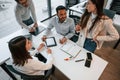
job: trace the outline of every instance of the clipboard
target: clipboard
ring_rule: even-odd
[[[50,47],[57,46],[57,44],[55,38],[56,37],[48,37],[45,41],[47,47]]]

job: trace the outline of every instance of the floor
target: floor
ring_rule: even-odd
[[[120,59],[120,43],[116,49],[113,49],[111,46],[115,45],[112,43],[105,43],[101,49],[100,50],[96,50],[95,54],[107,61],[109,62],[107,66],[100,77],[99,80],[120,80],[120,61],[119,63]]]

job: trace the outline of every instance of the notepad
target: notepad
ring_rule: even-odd
[[[67,43],[63,45],[60,49],[66,53],[73,57],[75,57],[80,53],[81,49],[78,45],[70,43]]]
[[[55,37],[48,37],[45,42],[47,47],[50,47],[58,45],[56,43]]]

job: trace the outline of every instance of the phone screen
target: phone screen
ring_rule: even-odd
[[[86,67],[90,67],[91,63],[91,61],[87,59],[86,58],[85,65]]]
[[[92,60],[92,54],[88,52],[87,53],[87,59]]]

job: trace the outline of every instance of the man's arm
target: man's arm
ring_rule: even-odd
[[[20,11],[16,9],[15,14],[17,22],[21,25],[22,28],[25,28],[29,30],[29,27],[25,24],[22,22],[22,19],[20,14],[21,12]]]
[[[47,37],[50,33],[52,28],[54,27],[52,23],[53,20],[51,20],[49,24],[49,25],[45,31],[43,35],[42,40],[45,41]]]
[[[49,24],[44,34],[46,36],[50,34],[48,33],[50,33],[52,28],[54,27],[54,22],[53,24],[54,20],[55,19],[52,19]]]
[[[74,27],[75,29],[75,24],[73,19],[71,19],[69,27],[71,27],[69,29],[69,33],[64,37],[70,38],[75,34],[75,30]]]
[[[36,13],[35,12],[35,8],[32,0],[28,0],[30,1],[30,6],[32,17],[34,21],[34,23],[37,23]]]

